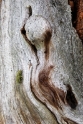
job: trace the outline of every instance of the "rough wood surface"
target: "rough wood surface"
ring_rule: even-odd
[[[72,27],[71,10],[67,0],[24,0],[2,0],[2,2],[0,1],[0,44],[0,124],[83,124],[83,49],[82,44],[74,28]]]

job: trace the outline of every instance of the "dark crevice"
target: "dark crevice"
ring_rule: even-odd
[[[25,36],[26,36],[26,31],[24,27],[25,27],[25,24],[21,30],[21,34]]]
[[[77,8],[78,10],[77,1],[75,0],[68,0],[68,4],[71,6],[71,10],[72,20],[73,27],[76,28],[77,16]]]
[[[55,1],[54,0],[50,0],[51,5],[55,7],[56,7]]]
[[[45,52],[44,50],[45,56],[46,61],[49,57],[49,49],[50,41],[52,34],[52,32],[48,31],[50,30],[47,30],[44,35],[45,37],[45,43],[44,41],[45,48]]]
[[[77,99],[76,101],[75,95],[72,90],[72,88],[68,83],[67,85],[67,89],[66,100],[69,105],[72,109],[76,109],[76,108],[78,104]]]
[[[32,16],[32,7],[30,6],[28,7],[29,11],[29,17]]]
[[[81,40],[83,44],[83,0],[68,0],[68,3],[71,7],[72,23],[73,27],[75,28],[78,34],[80,39],[81,39]]]

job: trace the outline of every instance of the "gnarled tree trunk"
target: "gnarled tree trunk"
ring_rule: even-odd
[[[83,47],[81,41],[78,36],[78,35],[72,25],[71,9],[69,5],[67,0],[8,0],[0,0],[0,43],[0,124],[83,124]]]

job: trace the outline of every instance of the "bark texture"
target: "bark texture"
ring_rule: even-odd
[[[83,43],[83,1],[81,0],[69,0],[68,2],[71,7],[72,13],[72,21],[73,25],[77,31],[77,32],[79,36]]]
[[[71,8],[68,4],[68,0],[14,0],[2,0],[0,3],[0,32],[1,30],[0,37],[0,102],[0,124],[83,124],[83,47],[78,35],[72,25]]]

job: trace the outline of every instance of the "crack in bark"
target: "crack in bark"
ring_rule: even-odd
[[[72,88],[68,83],[67,87],[67,91],[66,98],[67,103],[69,104],[72,109],[76,109],[76,108],[78,104],[78,103],[73,92],[72,93]]]
[[[49,57],[49,51],[50,39],[52,35],[49,31],[46,31],[44,35],[45,35],[45,41],[47,42],[44,42],[45,48],[45,52],[44,50],[45,56],[46,61]]]
[[[82,41],[83,44],[83,0],[68,0],[69,5],[71,6],[71,12],[72,10],[71,14],[72,12],[72,22],[73,26],[76,30],[79,36],[79,37]]]

